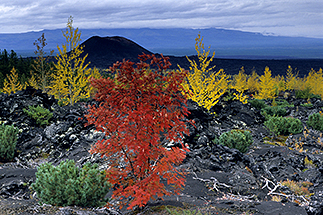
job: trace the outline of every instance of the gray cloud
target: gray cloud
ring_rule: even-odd
[[[102,0],[98,1],[90,0],[58,0],[54,1],[50,0],[11,0],[4,3],[0,2],[0,33],[19,32],[23,32],[35,30],[64,28],[70,15],[74,16],[74,26],[81,28],[140,28],[144,27],[157,28],[207,28],[211,27],[258,32],[266,32],[278,35],[293,36],[323,37],[323,2],[316,0],[204,0],[183,0],[179,1],[171,0]]]

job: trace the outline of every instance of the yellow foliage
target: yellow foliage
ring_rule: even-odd
[[[21,84],[18,80],[18,74],[15,68],[13,67],[10,75],[7,75],[7,77],[4,81],[4,86],[2,91],[7,94],[16,93],[16,92],[21,90],[25,88],[25,86]]]
[[[289,90],[295,90],[297,88],[298,82],[298,75],[299,71],[298,70],[296,74],[293,73],[291,66],[288,66],[288,69],[287,69],[285,81],[286,85],[286,89]]]
[[[217,72],[212,71],[216,66],[210,67],[209,66],[214,57],[215,53],[214,51],[212,57],[208,57],[211,50],[205,51],[203,41],[199,33],[198,36],[195,40],[195,49],[198,54],[199,66],[194,60],[190,60],[187,56],[187,58],[190,63],[190,71],[185,79],[182,84],[184,91],[188,92],[188,98],[196,102],[201,106],[208,110],[218,102],[220,97],[226,92],[229,86],[229,76],[224,73],[223,69],[221,69]],[[179,69],[182,70],[182,68]]]
[[[244,92],[247,88],[247,75],[245,73],[244,67],[240,67],[242,68],[240,69],[238,75],[234,75],[233,77],[232,88],[235,89],[240,92]]]
[[[279,75],[274,78],[275,86],[276,90],[278,91],[277,93],[281,92],[286,90],[286,84],[284,76],[281,76]]]
[[[316,166],[311,159],[310,161],[307,156],[306,156],[304,160],[304,165],[307,167],[315,168]]]
[[[36,78],[34,74],[32,72],[32,75],[30,79],[28,81],[29,86],[33,87],[35,89],[39,89],[39,86]]]
[[[273,99],[275,95],[275,82],[271,75],[271,70],[270,72],[269,67],[266,67],[264,73],[259,79],[259,90],[257,94],[255,96],[256,99]]]
[[[253,71],[251,76],[249,78],[248,76],[247,85],[247,90],[248,88],[250,92],[253,93],[257,92],[259,89],[259,81],[258,83],[259,78],[258,74],[254,71]]]
[[[323,84],[322,86],[323,81],[323,77],[322,68],[320,68],[317,72],[313,69],[312,68],[308,75],[305,79],[305,86],[311,89],[311,91],[310,92],[316,95],[320,95],[322,99],[323,97]]]
[[[233,93],[235,97],[234,99],[241,101],[244,104],[248,103],[247,102],[247,97],[248,96],[244,95],[244,91],[247,90],[247,76],[244,72],[244,67],[242,67],[239,72],[238,75],[236,75],[233,77],[232,88],[238,91],[238,93]]]
[[[243,104],[247,104],[248,100],[247,101],[248,96],[243,94],[242,92],[240,93],[233,93],[234,97],[235,95],[234,99],[235,99],[243,103]]]
[[[78,33],[78,28],[76,29],[72,28],[73,19],[74,18],[70,17],[67,24],[67,29],[63,31],[63,35],[66,39],[66,43],[62,45],[62,48],[58,47],[59,54],[57,54],[56,59],[57,61],[54,65],[57,72],[52,75],[53,80],[51,84],[49,93],[53,95],[58,99],[65,105],[70,104],[72,105],[76,102],[82,99],[90,97],[93,90],[89,84],[89,79],[92,77],[98,77],[98,69],[93,69],[87,68],[89,63],[85,64],[85,62],[87,55],[80,57],[83,52],[83,47],[79,45],[81,33]]]
[[[94,68],[90,70],[90,74],[89,77],[94,77],[92,78],[98,79],[102,76],[101,75],[99,71],[95,66]],[[88,86],[90,94],[90,97],[93,97],[95,95],[96,89],[90,85],[89,81],[88,84]]]
[[[296,85],[294,90],[305,90],[306,88],[306,77],[303,78],[297,77],[296,81]]]
[[[305,195],[303,196],[308,197],[312,196],[311,195],[310,190],[309,192],[308,187],[312,186],[313,184],[313,183],[306,181],[302,181],[296,182],[292,180],[287,179],[286,181],[281,181],[280,183],[284,186],[288,187],[293,193],[299,196]]]
[[[282,201],[282,197],[278,195],[273,195],[272,197],[272,201],[281,202]]]

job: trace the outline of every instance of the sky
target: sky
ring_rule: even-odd
[[[104,28],[192,28],[196,29],[211,28],[218,28],[262,33],[267,35],[288,36],[299,36],[319,38],[323,38],[323,0],[97,0],[15,0],[0,0],[0,33],[20,33],[32,31],[40,31],[46,29],[61,29],[66,27],[68,17],[73,16],[74,21],[73,26],[81,29]]]

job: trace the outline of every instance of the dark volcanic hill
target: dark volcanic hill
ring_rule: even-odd
[[[88,54],[87,61],[91,62],[90,67],[94,67],[106,69],[113,65],[117,61],[121,61],[124,59],[136,62],[138,61],[138,55],[144,53],[151,54],[153,53],[134,42],[126,38],[118,36],[106,37],[93,36],[84,42],[84,54]],[[216,65],[216,71],[223,68],[227,75],[228,74],[232,75],[238,73],[241,67],[243,67],[248,75],[254,70],[261,76],[266,66],[268,66],[272,72],[272,75],[286,75],[286,71],[289,65],[295,70],[295,72],[299,71],[299,76],[302,77],[307,74],[312,68],[317,71],[321,68],[323,68],[323,59],[291,59],[257,60],[229,59],[216,58],[211,62],[210,66]],[[191,66],[185,56],[180,57],[176,56],[168,56],[172,65],[170,69],[178,69],[178,64],[183,68],[187,69]],[[197,56],[189,56],[190,59],[198,61]]]
[[[145,53],[152,54],[151,52],[132,41],[123,37],[116,36],[110,37],[105,37],[93,36],[81,44],[84,45],[84,54],[88,53],[87,61],[91,61],[91,67],[95,66],[99,68],[108,68],[113,65],[116,61],[121,61],[124,59],[136,62],[138,59],[138,55]]]

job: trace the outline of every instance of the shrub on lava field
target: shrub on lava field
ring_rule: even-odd
[[[308,189],[308,187],[313,186],[313,183],[306,181],[302,181],[296,182],[292,180],[287,179],[286,181],[281,181],[280,183],[284,186],[288,187],[292,192],[298,196],[304,196],[308,198],[312,195]]]
[[[266,105],[264,100],[258,99],[253,99],[248,101],[251,105],[251,106],[256,108],[256,109],[260,110],[268,106]]]
[[[288,101],[287,101],[283,99],[281,100],[279,100],[275,101],[277,105],[277,106],[284,107],[294,107],[294,104],[289,104]]]
[[[16,147],[17,137],[18,132],[19,130],[13,126],[7,125],[0,125],[0,159],[4,160],[8,160],[13,158],[14,156],[14,151]]]
[[[310,128],[311,127],[316,130],[323,131],[323,116],[319,113],[313,113],[315,114],[311,114],[308,118],[307,124]]]
[[[48,125],[49,123],[48,121],[52,118],[53,114],[49,110],[42,107],[38,105],[37,107],[31,106],[29,106],[29,109],[23,109],[24,112],[30,117],[36,120],[36,123],[40,125],[40,126],[44,125]]]
[[[239,151],[243,153],[247,152],[248,149],[251,144],[252,144],[253,140],[251,135],[249,131],[237,130],[231,130],[220,135],[220,136],[217,140],[217,138],[212,142],[227,146],[230,148],[234,148],[239,150]]]
[[[282,135],[297,134],[302,132],[303,131],[303,127],[302,122],[298,119],[290,117],[273,116],[269,116],[267,120],[267,121],[264,122],[264,125],[275,135]]]
[[[104,198],[111,186],[106,180],[104,172],[99,170],[97,164],[86,163],[82,169],[76,168],[74,160],[66,160],[68,161],[63,161],[56,167],[49,163],[45,163],[39,166],[36,173],[36,182],[31,185],[31,189],[35,191],[43,203],[60,206],[76,205],[86,207],[94,207],[103,206],[108,200]]]
[[[109,78],[91,79],[91,85],[97,90],[94,99],[101,104],[89,106],[88,112],[85,116],[88,121],[87,125],[95,125],[97,131],[103,132],[107,138],[99,141],[92,146],[90,153],[98,153],[106,158],[109,163],[109,167],[106,171],[109,182],[115,185],[112,197],[117,199],[120,207],[126,206],[130,209],[146,205],[150,199],[162,198],[164,195],[179,194],[184,185],[186,169],[177,167],[184,159],[188,150],[183,143],[184,134],[189,135],[189,130],[184,116],[188,116],[186,93],[189,93],[180,85],[189,72],[184,69],[168,71],[170,63],[167,58],[162,56],[158,58],[154,55],[143,54],[139,56],[140,62],[136,63],[128,61],[118,62],[109,70],[116,75],[114,79]],[[166,148],[162,140],[180,143],[181,147]],[[168,185],[166,189],[166,180]]]
[[[309,87],[307,87],[303,90],[296,90],[295,93],[296,98],[307,99],[312,98],[316,98],[321,99],[321,96],[313,94],[311,91],[311,88]]]
[[[285,108],[280,106],[268,106],[264,108],[262,108],[261,113],[266,116],[268,115],[273,116],[286,116],[287,112]]]

